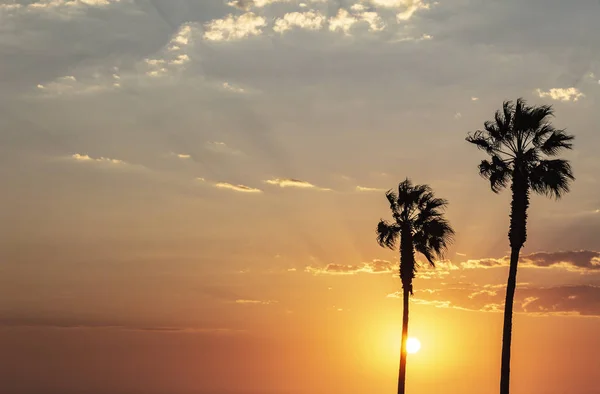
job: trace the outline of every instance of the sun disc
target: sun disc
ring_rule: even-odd
[[[407,353],[411,354],[415,354],[416,353],[420,350],[421,346],[420,342],[417,338],[411,337],[407,339],[406,345],[406,349]]]

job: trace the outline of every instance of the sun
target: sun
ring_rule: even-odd
[[[420,342],[417,338],[411,337],[410,336],[407,340],[406,345],[406,349],[407,353],[411,354],[415,354],[416,353],[420,350],[421,346]]]

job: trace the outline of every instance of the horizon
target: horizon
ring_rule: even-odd
[[[576,179],[560,201],[532,193],[527,226],[528,237],[520,256],[514,309],[511,378],[511,394],[597,394],[600,339],[600,176],[599,135],[600,65],[600,2],[588,0],[570,4],[556,0],[506,1],[476,0],[0,0],[0,321],[0,392],[10,394],[322,394],[397,393],[403,289],[398,275],[399,253],[376,244],[377,221],[392,218],[385,193],[407,178],[449,201],[445,214],[457,236],[434,269],[418,253],[408,335],[419,340],[421,347],[407,358],[407,393],[481,394],[499,391],[503,309],[511,250],[508,238],[511,189],[494,194],[476,166],[488,155],[465,140],[467,133],[482,129],[504,102],[524,98],[529,106],[553,106],[552,125],[575,136],[573,150],[558,155],[571,162]]]

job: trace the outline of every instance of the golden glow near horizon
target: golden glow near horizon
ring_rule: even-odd
[[[421,343],[418,339],[413,337],[409,337],[407,340],[406,347],[407,353],[411,354],[415,354],[419,351],[421,347]]]

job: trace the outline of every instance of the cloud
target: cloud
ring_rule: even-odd
[[[222,85],[222,88],[227,91],[241,94],[246,93],[246,90],[240,87],[233,85],[228,82],[224,82]]]
[[[145,59],[146,75],[153,77],[160,77],[168,75],[174,72],[181,71],[191,59],[188,53],[189,48],[193,45],[193,37],[198,34],[198,25],[189,23],[181,25],[171,38],[165,47],[158,56]]]
[[[77,153],[72,155],[71,154],[70,158],[78,162],[90,162],[103,163],[115,165],[120,165],[127,164],[126,162],[122,160],[103,157],[95,158],[88,156],[90,155]]]
[[[467,269],[485,269],[499,267],[507,266],[509,264],[509,260],[506,256],[500,259],[489,258],[474,260],[469,260],[461,263],[462,268]]]
[[[238,16],[230,14],[222,19],[215,19],[205,24],[205,29],[204,38],[209,41],[227,41],[236,40],[252,36],[256,36],[262,34],[262,28],[267,25],[265,18],[257,15],[252,12],[248,12]]]
[[[329,30],[333,32],[338,31],[342,31],[345,35],[349,35],[354,25],[360,22],[365,22],[369,27],[369,31],[376,32],[384,30],[386,26],[382,19],[376,12],[370,11],[364,11],[364,7],[360,6],[356,7],[354,5],[351,9],[352,13],[348,12],[348,10],[341,8],[335,16],[329,18]]]
[[[540,252],[538,252],[520,256],[519,263],[519,267],[540,268],[560,268],[572,271],[583,272],[600,271],[600,252],[584,250],[578,251]],[[491,258],[476,260],[469,260],[460,264],[465,269],[473,269],[482,268],[484,269],[509,266],[510,259],[507,255],[498,259]]]
[[[275,32],[283,34],[285,32],[295,27],[308,30],[318,30],[322,28],[326,19],[324,15],[317,11],[312,10],[303,13],[299,12],[293,12],[285,14],[282,18],[276,19],[273,29]]]
[[[600,252],[584,250],[578,251],[541,252],[537,252],[522,256],[522,260],[526,265],[538,267],[562,267],[570,270],[583,271],[600,271]]]
[[[27,13],[44,13],[45,16],[52,16],[63,19],[67,19],[82,14],[90,8],[105,8],[109,6],[121,3],[121,0],[40,0],[24,4],[15,3],[13,4],[0,4],[0,10]]]
[[[385,190],[386,189],[368,187],[358,186],[356,186],[356,191],[361,192],[384,192]]]
[[[141,325],[118,322],[102,321],[98,321],[70,318],[50,318],[28,317],[7,317],[0,317],[0,328],[39,328],[62,329],[97,329],[127,331],[152,332],[163,333],[194,333],[217,334],[231,334],[244,332],[244,330],[240,330],[228,328],[199,327],[186,327],[151,325]]]
[[[384,30],[386,26],[382,19],[376,12],[371,11],[369,12],[362,12],[358,14],[359,19],[366,22],[369,26],[369,30],[375,32]]]
[[[246,11],[250,10],[252,8],[261,8],[277,3],[289,3],[293,0],[232,0],[227,3],[227,5]],[[328,0],[306,0],[306,2],[315,3],[324,3]],[[300,7],[306,6],[306,3],[299,3]]]
[[[225,143],[220,141],[210,141],[205,143],[205,148],[213,152],[217,153],[235,155],[241,155],[242,153],[241,151],[234,149],[230,147]]]
[[[100,6],[106,6],[112,3],[117,3],[121,0],[39,0],[41,1],[34,2],[27,5],[27,8],[34,9],[46,8],[63,7],[70,7],[93,6],[97,7]]]
[[[54,79],[53,81],[36,84],[37,92],[43,97],[55,97],[77,95],[85,95],[113,90],[121,88],[120,76],[114,73],[108,77],[103,77],[100,73],[95,73],[90,77],[79,79],[72,75],[65,76]]]
[[[600,287],[589,285],[564,285],[562,286],[541,287],[519,286],[515,295],[514,312],[541,315],[563,315],[600,316]],[[429,305],[437,307],[486,312],[499,312],[503,310],[504,304],[505,290],[500,291],[492,287],[471,284],[460,286],[448,286],[436,289],[415,290],[415,296],[411,301],[417,304]],[[388,294],[388,298],[399,298],[400,292]]]
[[[214,187],[222,189],[226,189],[231,190],[238,192],[249,193],[262,193],[262,190],[239,184],[235,185],[228,183],[223,182],[219,182],[214,184]]]
[[[352,275],[360,273],[369,273],[374,274],[387,273],[391,273],[397,270],[396,264],[386,260],[381,260],[375,259],[375,260],[357,265],[329,264],[323,268],[317,268],[309,266],[305,268],[305,271],[317,275],[325,274],[328,275]]]
[[[332,189],[321,188],[309,182],[301,180],[290,178],[276,178],[264,181],[264,182],[270,185],[274,185],[278,186],[282,188],[290,188],[311,189],[325,191],[329,191]]]
[[[269,300],[264,301],[260,300],[248,299],[237,299],[236,298],[235,303],[239,304],[248,305],[269,305],[277,303],[277,301]]]
[[[269,5],[275,3],[280,3],[289,2],[292,0],[233,0],[226,3],[230,6],[235,7],[242,10],[248,10],[253,7],[257,8],[261,8]]]
[[[415,13],[420,10],[426,10],[430,9],[430,4],[425,3],[421,0],[405,0],[407,1],[400,0],[396,1],[392,0],[372,0],[373,2],[384,3],[395,3],[405,7],[404,11],[398,13],[396,16],[397,21],[400,22],[407,21],[412,18]]]
[[[443,260],[435,262],[435,267],[431,267],[428,262],[424,262],[420,261],[417,262],[420,268],[416,274],[416,278],[429,280],[434,279],[440,279],[445,278],[450,276],[453,271],[460,270],[460,267],[454,264],[448,260]]]
[[[433,38],[434,37],[430,35],[425,33],[418,37],[410,36],[402,36],[399,38],[392,41],[393,42],[419,42],[423,41],[432,40]]]
[[[37,85],[37,93],[42,97],[67,97],[119,91],[128,85],[139,87],[139,75],[153,79],[175,75],[184,70],[192,60],[188,53],[193,45],[193,39],[199,32],[196,24],[190,23],[181,25],[173,35],[165,47],[152,56],[144,58],[128,68],[123,70],[116,66],[111,67],[89,66],[79,70],[75,75],[69,75],[57,78],[49,82],[42,82]]]
[[[350,14],[347,10],[343,9],[339,9],[337,15],[329,19],[329,30],[333,32],[340,30],[345,34],[349,35],[349,32],[353,25],[359,21],[358,18]]]
[[[536,90],[537,94],[542,98],[551,98],[552,100],[565,101],[573,101],[575,102],[582,98],[586,96],[578,90],[578,89],[574,87],[569,88],[553,88],[548,91],[543,91],[540,89]]]

